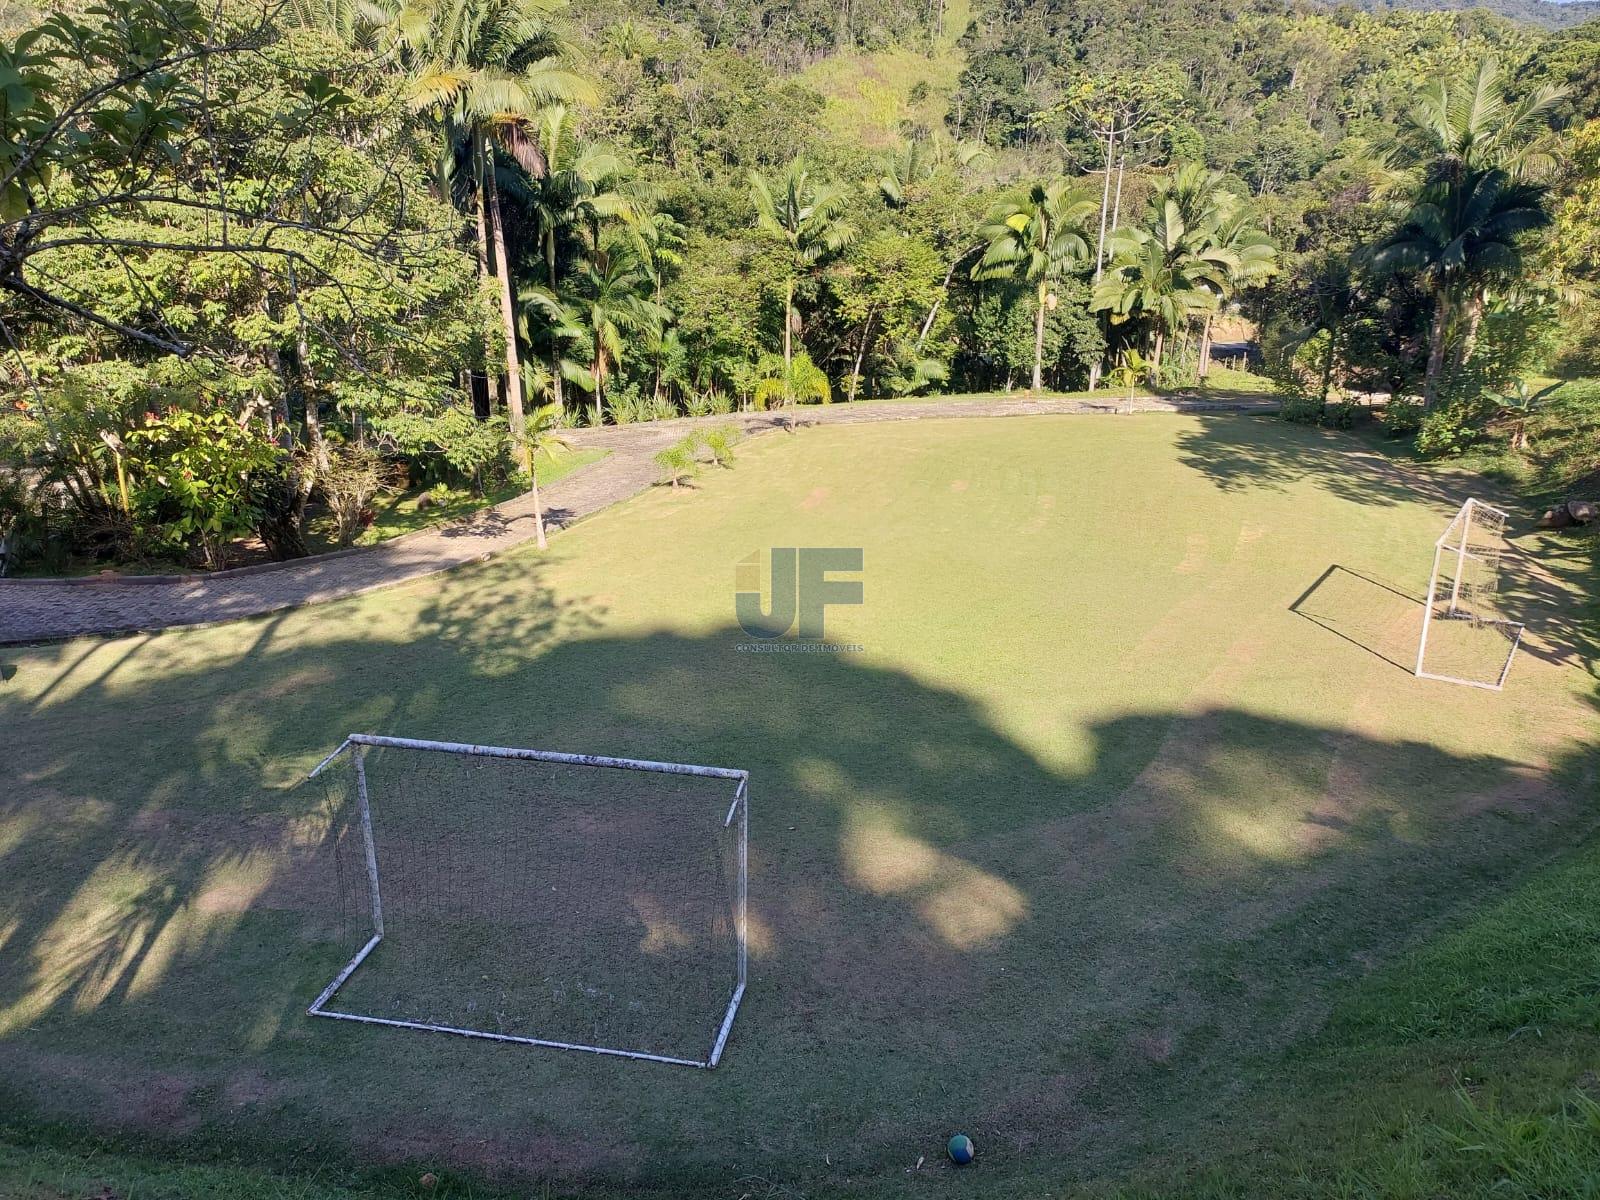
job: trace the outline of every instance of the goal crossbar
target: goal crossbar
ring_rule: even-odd
[[[627,758],[355,733],[349,735],[306,775],[312,780],[353,747],[360,824],[371,895],[373,934],[307,1008],[308,1016],[448,1034],[469,1038],[583,1052],[615,1057],[708,1069],[718,1066],[747,987],[748,829],[749,771],[738,769]],[[368,746],[472,756],[729,780],[737,784],[722,825],[730,829],[738,819],[737,979],[707,1056],[702,1060],[636,1050],[524,1036],[341,1011],[326,1007],[384,939],[382,906],[372,819],[362,752]]]

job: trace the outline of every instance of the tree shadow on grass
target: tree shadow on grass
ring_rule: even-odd
[[[1207,417],[1195,428],[1181,433],[1176,441],[1182,462],[1210,478],[1223,491],[1272,489],[1281,491],[1307,480],[1340,498],[1365,504],[1395,505],[1415,503],[1419,498],[1453,509],[1484,482],[1468,474],[1418,470],[1389,457],[1353,434],[1287,424],[1273,417]]]
[[[1055,768],[998,728],[972,698],[851,655],[747,655],[738,630],[608,637],[590,610],[528,590],[516,606],[453,588],[404,636],[312,634],[258,621],[252,643],[222,661],[179,639],[140,645],[114,676],[92,669],[42,703],[0,699],[30,730],[13,744],[0,826],[0,1074],[19,1110],[272,1153],[310,1141],[365,1159],[445,1164],[493,1176],[724,1187],[751,1173],[814,1188],[894,1180],[949,1128],[968,1128],[989,1148],[988,1169],[1052,1175],[1129,1166],[1164,1143],[1199,1143],[1214,1124],[1238,1118],[1257,1064],[1318,1027],[1335,985],[1366,972],[1587,826],[1577,797],[1493,752],[1468,757],[1222,706],[1187,712],[1107,711],[1081,769]],[[722,1065],[714,1074],[306,1019],[302,1010],[349,953],[332,935],[320,793],[295,780],[352,730],[731,765],[752,771],[751,988]],[[37,680],[75,647],[32,651],[25,670]]]
[[[1550,662],[1573,665],[1595,676],[1600,658],[1600,643],[1596,639],[1600,607],[1593,598],[1600,571],[1594,540],[1537,531],[1533,515],[1504,495],[1501,486],[1467,471],[1421,470],[1388,456],[1353,434],[1295,426],[1263,417],[1206,418],[1197,428],[1180,433],[1177,440],[1181,460],[1225,491],[1285,489],[1308,481],[1342,499],[1366,505],[1399,505],[1424,500],[1439,507],[1441,534],[1449,515],[1470,496],[1509,508],[1508,550],[1500,572],[1504,615],[1529,627],[1521,651]],[[1407,655],[1392,653],[1400,644],[1392,629],[1356,642],[1406,669]],[[1352,590],[1358,582],[1348,575],[1320,582]],[[1431,545],[1417,546],[1418,569],[1425,572]],[[1378,580],[1375,585],[1406,595],[1407,589]],[[1364,573],[1362,563],[1347,563],[1339,570]],[[1357,607],[1376,608],[1380,604],[1361,602]]]

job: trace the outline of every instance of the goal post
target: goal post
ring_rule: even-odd
[[[1526,626],[1506,615],[1500,577],[1506,545],[1507,512],[1470,497],[1463,503],[1435,543],[1432,568],[1423,612],[1414,674],[1418,677],[1497,691],[1503,688]]]
[[[352,733],[309,774],[326,787],[337,935],[354,952],[307,1009],[309,1016],[706,1068],[718,1065],[747,986],[748,828],[749,774],[739,769]]]

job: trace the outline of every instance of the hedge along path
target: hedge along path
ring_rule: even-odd
[[[137,576],[0,580],[0,645],[20,645],[84,636],[117,636],[236,620],[338,599],[414,580],[504,552],[535,538],[532,495],[525,494],[456,522],[396,537],[377,546],[194,576]],[[774,431],[791,418],[799,426],[949,418],[1147,412],[1273,411],[1277,401],[1258,397],[1233,400],[1137,397],[1127,400],[1109,395],[1097,400],[1026,397],[824,406],[574,430],[566,436],[571,446],[609,450],[608,456],[541,490],[548,530],[555,532],[654,485],[661,474],[652,457],[693,430],[734,423],[745,436]]]

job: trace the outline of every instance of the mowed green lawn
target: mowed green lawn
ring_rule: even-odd
[[[1591,829],[1596,722],[1592,639],[1577,560],[1535,536],[1519,537],[1512,592],[1533,626],[1503,695],[1415,680],[1407,673],[1433,541],[1472,480],[1397,468],[1352,439],[1253,418],[1140,416],[957,420],[814,429],[761,438],[691,491],[654,490],[530,552],[356,600],[208,630],[6,652],[20,670],[0,691],[6,758],[0,795],[0,1108],[232,1149],[320,1146],[353,1159],[610,1184],[922,1194],[1105,1178],[1181,1160],[1274,1124],[1329,1016],[1375,972],[1464,922]],[[324,887],[297,849],[322,797],[296,780],[353,730],[741,766],[752,771],[751,986],[721,1068],[706,1072],[311,1020],[302,1011],[343,960],[316,932]],[[829,610],[827,636],[861,653],[749,655],[734,621],[735,564],[770,546],[862,546],[865,604]],[[957,1128],[978,1140],[980,1167],[954,1177],[937,1156]]]

